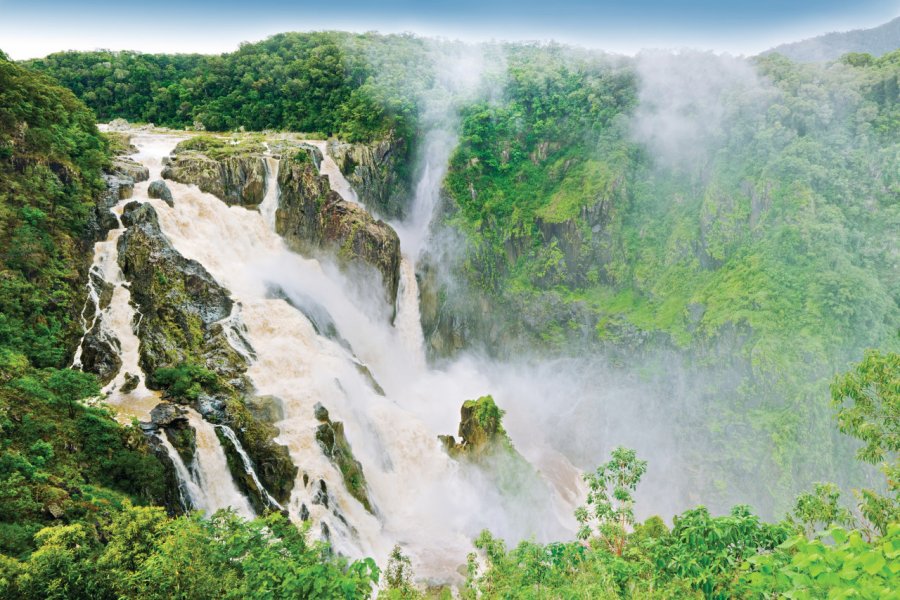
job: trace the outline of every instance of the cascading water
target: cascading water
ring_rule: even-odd
[[[283,510],[284,508],[275,498],[270,495],[256,474],[252,461],[240,442],[232,429],[224,424],[217,427],[230,442],[241,459],[244,470],[251,478],[256,486],[264,495],[268,505]]]
[[[146,183],[135,187],[135,199],[155,206],[163,233],[183,256],[199,261],[231,294],[236,307],[229,319],[229,341],[251,362],[247,374],[257,394],[278,397],[284,411],[276,441],[286,445],[300,473],[286,509],[294,520],[309,518],[322,525],[337,551],[352,556],[371,555],[383,563],[395,542],[403,544],[422,578],[444,580],[453,576],[479,531],[485,527],[505,537],[551,539],[568,534],[574,527],[571,509],[577,500],[579,473],[565,459],[542,444],[539,431],[507,426],[520,451],[540,471],[552,469],[551,477],[541,477],[541,493],[519,498],[506,497],[484,473],[449,458],[436,435],[456,432],[461,401],[495,391],[497,384],[473,362],[461,360],[438,372],[425,364],[413,259],[403,258],[396,325],[386,322],[384,311],[371,308],[380,302],[380,284],[345,275],[335,266],[291,253],[272,227],[278,206],[277,161],[268,159],[267,191],[258,211],[226,204],[194,187],[169,181],[175,206],[146,197]],[[197,434],[196,463],[178,469],[193,504],[208,511],[229,506],[248,516],[253,511],[233,483],[214,427],[192,411],[189,419]],[[334,421],[340,421],[366,478],[372,514],[346,490],[341,474],[317,443],[315,407],[323,403]],[[106,279],[116,279],[118,295],[106,312],[119,312],[107,322],[123,346],[123,371],[137,371],[137,339],[133,332],[133,310],[116,264],[115,242],[122,230],[116,230],[97,252]],[[143,152],[137,157],[151,168],[151,179],[178,139],[166,135],[138,133],[134,140]],[[336,331],[331,336],[317,329],[302,307],[315,305]],[[128,412],[148,408],[130,393],[115,402]],[[351,189],[336,167],[329,174],[334,189]],[[424,243],[427,224],[409,228]],[[360,364],[367,366],[379,386],[374,385]],[[114,398],[120,376],[108,387]]]

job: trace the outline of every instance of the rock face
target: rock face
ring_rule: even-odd
[[[131,283],[131,296],[142,315],[137,333],[140,339],[140,365],[146,373],[153,374],[159,367],[179,365],[186,362],[202,365],[225,379],[237,389],[245,388],[244,373],[247,367],[245,359],[229,344],[220,321],[230,315],[233,304],[227,291],[218,284],[200,263],[185,258],[175,250],[160,229],[156,212],[151,205],[132,202],[125,207],[121,221],[127,228],[118,241],[119,264],[125,276]]]
[[[314,153],[310,150],[297,152],[293,157],[284,157],[280,166],[278,180],[281,192],[279,206],[276,216],[276,230],[294,250],[303,253],[312,253],[323,250],[334,251],[341,263],[374,268],[381,274],[389,304],[394,305],[399,284],[400,250],[399,238],[392,228],[382,221],[376,220],[360,206],[346,201],[330,188],[327,177],[319,176],[314,163]]]
[[[316,439],[323,452],[340,471],[346,487],[350,494],[360,502],[367,511],[374,512],[367,494],[367,484],[362,470],[362,466],[355,458],[349,443],[344,432],[343,423],[338,421],[331,421],[327,409],[319,403],[314,408],[314,416],[320,423],[316,431]]]
[[[402,176],[405,171],[403,165],[408,162],[408,148],[405,140],[392,137],[385,140],[369,144],[351,144],[329,141],[328,151],[344,175],[354,188],[360,200],[366,207],[383,216],[394,218],[402,217],[406,208],[405,201],[409,196],[408,180]]]
[[[254,207],[261,203],[265,195],[267,169],[262,146],[252,144],[244,146],[239,145],[233,149],[225,141],[200,136],[178,144],[162,171],[162,178],[186,184],[195,184],[204,192],[215,195],[227,204]]]
[[[148,185],[148,195],[150,198],[161,199],[168,205],[173,208],[174,202],[173,197],[165,181],[161,180],[155,180]]]

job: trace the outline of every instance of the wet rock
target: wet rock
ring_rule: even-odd
[[[245,402],[238,398],[233,398],[226,403],[223,423],[229,426],[252,461],[254,470],[265,489],[282,505],[287,505],[300,470],[294,465],[287,447],[275,442],[274,438],[278,435],[278,430],[271,424],[255,419],[252,415]]]
[[[204,136],[200,136],[180,143],[165,165],[161,173],[163,178],[186,184],[196,184],[201,191],[215,195],[227,204],[254,207],[261,203],[265,195],[267,169],[262,146],[255,144],[246,144],[233,146],[226,140]]]
[[[148,196],[151,198],[163,200],[169,207],[174,207],[174,202],[173,197],[165,181],[161,180],[155,180],[148,185]]]
[[[247,398],[247,407],[253,418],[264,423],[273,424],[284,419],[284,411],[282,399],[268,394],[263,396],[251,396]]]
[[[496,404],[491,396],[487,395],[474,400],[467,400],[461,407],[461,418],[458,431],[459,443],[452,435],[438,436],[450,456],[464,456],[476,459],[498,448],[505,448],[510,446],[509,439],[502,425],[502,417],[504,413]]]
[[[102,315],[99,315],[92,327],[84,337],[82,343],[81,366],[83,371],[93,373],[97,376],[101,384],[105,385],[111,381],[119,371],[122,365],[120,356],[121,348],[119,340],[105,329],[102,325]]]
[[[301,521],[305,522],[309,520],[310,514],[306,504],[301,504],[301,508],[300,509],[299,514]]]
[[[367,492],[367,485],[361,464],[355,458],[344,431],[343,423],[338,421],[331,421],[326,410],[320,403],[315,406],[315,418],[321,422],[316,431],[316,440],[323,452],[340,471],[345,485],[350,494],[360,502],[366,510],[372,514],[373,510]]]
[[[122,393],[129,393],[135,390],[140,382],[140,377],[131,373],[125,373],[124,378],[124,382],[121,389]]]
[[[313,495],[311,502],[314,504],[323,506],[328,509],[329,504],[329,500],[328,496],[327,487],[325,481],[320,479],[318,482],[318,487]]]
[[[149,169],[133,159],[125,156],[119,156],[113,159],[111,171],[115,175],[130,178],[133,184],[149,180]]]
[[[172,403],[164,402],[154,407],[150,413],[151,423],[158,428],[162,428],[170,426],[177,421],[187,421],[187,412],[184,408]]]
[[[182,407],[168,402],[159,404],[150,411],[151,422],[168,440],[178,453],[185,465],[190,465],[193,461],[196,451],[196,433],[188,419],[186,410]]]
[[[276,230],[295,251],[307,254],[325,250],[332,252],[342,264],[375,269],[381,276],[389,305],[394,306],[399,283],[400,251],[399,239],[395,231],[387,224],[374,218],[359,205],[345,201],[331,189],[327,177],[320,176],[314,165],[311,153],[301,150],[294,155],[282,159],[278,178],[281,194],[276,219]]]
[[[360,201],[369,209],[381,215],[393,218],[401,218],[408,207],[406,201],[410,197],[408,180],[401,175],[404,171],[404,165],[408,160],[408,148],[405,140],[393,137],[368,144],[350,144],[333,141],[328,143],[328,151],[341,171],[355,190]]]

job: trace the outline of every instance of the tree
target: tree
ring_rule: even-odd
[[[864,444],[856,453],[860,460],[880,467],[887,479],[887,486],[891,496],[884,496],[872,490],[860,490],[858,494],[861,512],[882,534],[886,533],[889,523],[900,521],[900,354],[871,350],[866,352],[864,359],[849,372],[836,378],[831,388],[832,401],[837,410],[837,421],[841,431],[858,439]]]
[[[610,461],[599,466],[595,473],[584,475],[589,488],[587,503],[576,511],[576,518],[582,526],[578,534],[579,539],[587,540],[596,532],[601,541],[617,556],[621,556],[625,546],[628,530],[634,523],[633,494],[647,467],[647,462],[637,459],[636,451],[618,446],[612,453]]]

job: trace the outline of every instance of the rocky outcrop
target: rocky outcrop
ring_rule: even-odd
[[[151,198],[163,200],[166,204],[173,208],[174,202],[172,194],[164,180],[155,180],[148,185],[148,196]]]
[[[151,375],[161,367],[170,367],[188,363],[200,365],[214,372],[236,389],[243,391],[247,386],[244,376],[247,367],[245,359],[230,345],[220,322],[231,314],[233,303],[227,291],[218,284],[200,263],[185,258],[173,248],[160,229],[156,212],[151,205],[132,202],[125,207],[121,221],[127,228],[118,241],[119,266],[130,283],[131,297],[141,315],[137,333],[140,339],[140,364],[143,370]]]
[[[178,144],[162,171],[162,178],[186,184],[196,184],[201,191],[215,195],[227,204],[254,207],[260,204],[265,196],[267,168],[262,146],[254,144],[238,144],[233,147],[226,141],[200,136]]]
[[[491,396],[487,395],[474,400],[466,400],[461,407],[461,417],[458,433],[460,439],[458,443],[453,435],[438,436],[450,455],[456,457],[464,456],[470,459],[477,460],[489,454],[498,449],[507,449],[511,447],[508,437],[502,425],[502,419],[504,411],[499,408]]]
[[[362,203],[371,210],[386,217],[395,218],[402,217],[407,207],[405,202],[409,197],[409,181],[403,174],[407,172],[408,148],[404,139],[390,138],[369,144],[351,144],[332,141],[328,143],[328,151],[341,171],[353,187]]]
[[[320,423],[316,431],[316,439],[323,452],[341,473],[345,485],[350,494],[360,502],[367,511],[373,512],[372,506],[367,493],[367,485],[361,464],[355,458],[345,434],[342,422],[331,420],[326,408],[320,404],[316,404],[314,411],[314,416]]]
[[[330,188],[327,177],[320,176],[314,164],[313,151],[299,152],[292,157],[284,157],[280,166],[278,180],[281,192],[279,206],[276,216],[276,230],[295,251],[307,254],[325,250],[333,252],[343,264],[374,268],[381,275],[389,305],[394,306],[399,285],[400,249],[399,238],[392,228],[382,221],[376,220],[362,207],[344,200]]]

